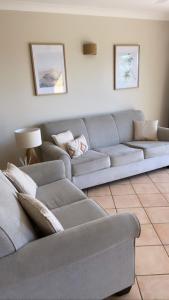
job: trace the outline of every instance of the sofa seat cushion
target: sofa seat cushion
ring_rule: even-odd
[[[65,229],[80,225],[103,217],[107,215],[107,213],[97,204],[92,200],[90,199],[85,199],[60,208],[55,208],[57,209],[52,210],[53,213],[57,218]]]
[[[153,141],[132,141],[125,144],[127,145],[134,148],[141,149],[144,151],[144,157],[146,158],[150,158],[158,156],[165,155],[169,154],[169,142]]]
[[[67,179],[63,179],[46,185],[40,186],[37,190],[37,192],[36,197],[41,201],[50,209],[52,209],[66,205],[86,198],[86,195]]]
[[[109,147],[97,149],[97,151],[99,151],[102,153],[104,153],[110,156],[111,164],[111,166],[117,166],[124,165],[132,163],[143,160],[144,159],[144,155],[142,150],[129,147],[122,144],[118,144],[120,145],[117,145]]]
[[[72,172],[73,176],[77,176],[93,172],[110,167],[110,160],[108,155],[104,153],[97,152],[92,150],[89,150],[81,156],[76,158],[74,158],[71,160],[72,168]]]

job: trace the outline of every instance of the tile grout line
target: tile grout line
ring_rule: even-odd
[[[138,275],[134,276],[137,277],[135,279],[137,283],[138,288],[141,298],[141,300],[144,300],[143,297],[140,286],[139,287],[139,282],[137,276]]]
[[[161,276],[169,276],[169,274],[167,273],[165,274],[155,274],[147,275],[149,274],[145,275],[137,275],[137,277],[149,277],[150,276],[155,277],[156,275]]]
[[[117,214],[117,209],[115,201],[110,187],[110,183],[108,184],[111,195],[114,205],[116,212]]]
[[[142,277],[155,276],[153,277],[158,276],[169,276],[169,273],[164,273],[166,274],[162,273],[158,273],[156,274],[139,274],[135,276],[138,277]],[[158,298],[158,300],[159,300],[159,299]]]
[[[151,224],[151,221],[142,203],[137,193],[136,192],[137,197],[138,197],[141,204],[141,207],[144,211],[147,217]],[[131,184],[134,190],[134,188],[132,182]],[[142,225],[144,224],[139,224]]]
[[[121,196],[132,195],[136,195],[137,196],[134,189],[133,190],[133,185],[132,187],[134,194],[118,195],[113,195],[113,194],[110,187],[110,182],[109,184],[109,188],[112,196],[116,211],[116,213],[118,213],[118,209],[121,209],[117,207],[116,204],[114,197],[115,196]],[[130,182],[130,178],[129,180],[129,184],[128,185],[132,184]],[[140,202],[140,201],[138,198],[139,202]]]

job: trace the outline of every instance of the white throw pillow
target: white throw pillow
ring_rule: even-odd
[[[37,185],[33,179],[28,175],[13,164],[12,163],[8,163],[7,165],[7,169],[4,173],[10,180],[12,182],[19,192],[25,193],[34,196],[36,195]]]
[[[134,121],[134,140],[143,141],[141,140],[153,141],[157,141],[158,139],[157,135],[158,125],[158,120],[146,120],[144,121]]]
[[[52,135],[52,137],[56,145],[60,147],[64,150],[67,151],[66,144],[67,146],[67,143],[73,140],[74,140],[74,138],[72,132],[68,130],[68,131],[63,132],[56,135]]]
[[[85,137],[83,136],[85,135],[81,135],[81,136],[73,141],[72,141],[68,143],[67,144],[67,150],[69,154],[71,157],[72,158],[77,157],[83,154],[87,151],[88,151],[88,145]]]
[[[56,217],[55,216],[42,202],[35,198],[27,194],[18,194],[18,199],[21,205],[25,211],[32,220],[37,226],[44,235],[48,235],[62,231],[64,231],[63,227]]]

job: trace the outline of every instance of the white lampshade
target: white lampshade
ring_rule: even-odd
[[[42,144],[41,133],[40,128],[22,128],[24,129],[19,129],[14,131],[15,135],[16,143],[19,148],[25,148],[25,149],[37,147],[41,145]]]

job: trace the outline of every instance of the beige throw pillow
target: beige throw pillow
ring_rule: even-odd
[[[74,140],[74,138],[72,132],[68,130],[69,131],[66,131],[56,135],[52,135],[52,137],[56,145],[60,147],[64,150],[67,151],[67,143],[73,140]]]
[[[57,233],[64,230],[61,224],[55,216],[42,202],[35,198],[29,195],[25,194],[18,194],[18,199],[23,208],[29,216],[34,222],[40,230],[44,235],[49,235],[55,233]]]
[[[17,189],[20,192],[28,194],[34,196],[36,195],[37,185],[33,179],[28,175],[13,164],[12,163],[8,163],[7,165],[7,169],[4,173],[14,185]]]
[[[81,155],[87,151],[88,151],[88,145],[85,137],[83,136],[85,135],[81,135],[81,136],[73,141],[72,141],[68,143],[67,144],[67,150],[69,154],[72,157],[70,158],[74,158],[77,157]]]
[[[145,140],[150,141],[154,141],[158,140],[157,134],[158,126],[158,120],[147,120],[143,121],[134,121],[134,140],[138,140],[140,141]]]

